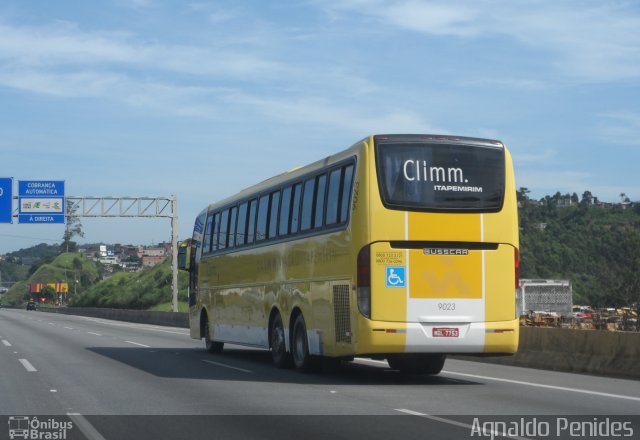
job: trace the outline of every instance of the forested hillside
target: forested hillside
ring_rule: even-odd
[[[521,259],[520,278],[556,278],[569,279],[573,282],[574,302],[601,307],[627,306],[640,302],[640,203],[633,203],[622,197],[622,203],[606,204],[599,202],[588,190],[581,196],[557,193],[539,200],[530,199],[526,187],[518,191],[519,208]]]

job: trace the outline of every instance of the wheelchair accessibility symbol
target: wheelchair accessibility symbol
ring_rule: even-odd
[[[386,266],[386,287],[399,287],[403,288],[406,287],[406,268],[403,266]]]

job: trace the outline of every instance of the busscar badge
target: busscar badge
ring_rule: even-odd
[[[455,249],[433,248],[425,248],[423,251],[425,255],[453,256],[465,256],[469,254],[469,249]]]

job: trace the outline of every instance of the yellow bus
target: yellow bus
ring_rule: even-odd
[[[411,373],[438,374],[448,353],[509,354],[517,350],[519,331],[514,293],[518,285],[519,248],[516,194],[511,156],[502,141],[437,135],[371,135],[343,151],[306,166],[278,175],[207,207],[197,216],[192,240],[183,246],[179,266],[190,271],[189,317],[191,338],[204,338],[208,352],[220,352],[226,342],[271,350],[273,361],[279,367],[293,366],[303,372],[312,369],[322,357],[351,360],[356,356],[387,360],[391,368]]]

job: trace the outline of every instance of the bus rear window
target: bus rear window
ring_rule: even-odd
[[[457,144],[442,144],[423,142],[386,142],[376,144],[376,158],[379,183],[382,200],[385,206],[392,209],[452,212],[458,211],[471,212],[496,212],[502,208],[505,184],[505,169],[504,148]]]

